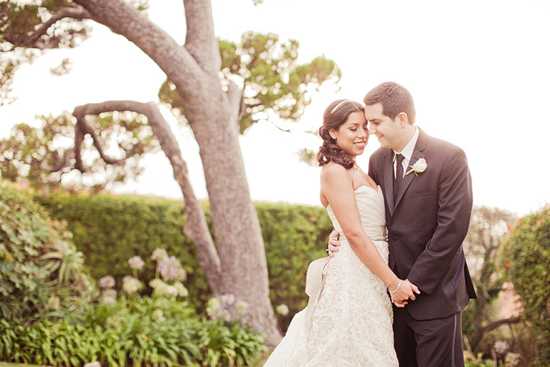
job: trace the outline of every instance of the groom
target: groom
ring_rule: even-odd
[[[369,123],[370,134],[376,136],[381,146],[369,159],[369,175],[381,186],[385,199],[390,254],[389,265],[400,279],[407,279],[421,290],[415,301],[409,301],[405,307],[394,307],[394,331],[395,347],[401,367],[464,367],[462,340],[461,315],[470,298],[476,297],[465,259],[462,244],[468,230],[472,205],[472,191],[470,175],[465,154],[461,149],[447,142],[431,137],[415,126],[415,109],[412,97],[406,88],[392,82],[386,82],[372,89],[364,98],[366,119]]]

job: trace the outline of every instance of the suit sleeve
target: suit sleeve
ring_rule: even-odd
[[[417,259],[409,274],[408,279],[426,293],[431,294],[451,267],[454,259],[462,254],[462,243],[467,234],[473,201],[470,172],[468,168],[466,156],[462,150],[458,149],[451,153],[443,168],[439,184],[439,195],[438,199],[439,209],[437,215],[437,226],[432,237],[428,242],[424,250]]]

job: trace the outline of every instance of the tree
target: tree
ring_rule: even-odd
[[[469,346],[475,350],[486,333],[497,328],[502,325],[516,323],[520,320],[513,318],[502,320],[495,320],[490,311],[489,307],[498,297],[503,285],[503,274],[498,266],[499,260],[499,249],[510,225],[515,220],[515,215],[503,209],[480,206],[475,206],[472,213],[469,229],[464,245],[471,271],[472,279],[476,287],[477,297],[468,308],[464,316],[465,333],[468,337]]]
[[[8,52],[20,52],[22,48],[28,50],[29,59],[47,48],[74,47],[87,37],[89,30],[83,20],[89,19],[106,26],[135,44],[164,71],[169,82],[165,84],[166,99],[181,111],[193,132],[199,146],[210,204],[215,243],[209,234],[201,205],[195,197],[187,176],[187,169],[173,133],[153,102],[145,104],[132,101],[113,101],[76,107],[74,112],[77,128],[94,138],[94,131],[86,116],[121,111],[134,111],[145,115],[153,131],[174,169],[174,176],[180,185],[185,201],[186,226],[184,231],[196,245],[200,261],[214,295],[229,293],[251,305],[243,320],[267,335],[269,344],[274,345],[280,338],[269,296],[266,260],[258,219],[251,201],[238,139],[239,132],[253,123],[257,112],[271,113],[295,120],[309,101],[303,97],[308,85],[317,85],[341,75],[334,63],[323,58],[318,58],[308,66],[296,67],[297,45],[294,41],[282,48],[282,62],[276,62],[274,36],[246,38],[251,42],[240,49],[228,42],[221,42],[223,60],[220,54],[220,46],[214,34],[211,4],[209,0],[184,0],[187,33],[184,47],[180,46],[165,32],[139,12],[143,4],[131,4],[118,0],[45,0],[38,4],[18,4],[8,1],[0,2],[1,13],[0,24],[3,33],[2,50]],[[247,67],[257,73],[254,80],[241,75],[241,88],[234,80]],[[11,74],[21,59],[12,56],[13,63],[5,62]],[[76,139],[74,149],[77,162],[82,140]],[[1,86],[10,86],[8,76]],[[267,93],[273,93],[273,98],[263,98]],[[266,50],[254,49],[263,44]],[[224,78],[220,80],[220,69]]]

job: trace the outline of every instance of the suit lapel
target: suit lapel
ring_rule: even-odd
[[[413,171],[407,175],[406,173],[410,171],[410,166],[414,165],[419,159],[424,158],[424,154],[422,152],[426,146],[426,141],[427,135],[423,131],[419,129],[419,136],[411,159],[409,163],[409,168],[407,168],[405,172],[405,176],[401,182],[401,186],[398,193],[395,204],[392,208],[393,208],[392,215],[395,210],[399,204],[406,191],[416,176],[416,175]]]
[[[387,150],[387,153],[383,161],[384,186],[384,192],[386,197],[385,198],[388,205],[387,206],[390,212],[390,215],[393,215],[394,210],[393,187],[394,176],[393,171],[393,150]]]

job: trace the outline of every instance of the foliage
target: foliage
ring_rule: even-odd
[[[66,222],[53,222],[42,208],[33,201],[27,190],[22,190],[10,184],[2,183],[0,187],[0,317],[9,322],[18,321],[27,323],[47,317],[61,316],[71,308],[71,312],[78,311],[90,297],[93,290],[92,282],[83,263],[83,254],[76,249],[70,235],[66,230]]]
[[[63,29],[63,32],[53,30],[41,32],[36,32],[40,24],[51,18],[53,14],[65,7],[74,8],[69,0],[51,0],[38,2],[32,1],[19,2],[2,0],[0,5],[0,106],[13,100],[9,96],[10,89],[14,74],[20,65],[31,62],[46,49],[57,48],[72,48],[79,44],[88,37],[89,29],[82,25],[81,21],[70,18],[59,19],[57,29]]]
[[[465,367],[495,367],[495,365],[492,359],[483,359],[483,358],[482,354],[477,354],[479,355],[475,356],[473,354],[466,352],[465,355]]]
[[[248,365],[258,359],[265,348],[262,336],[238,325],[202,319],[196,315],[188,303],[164,298],[153,298],[145,297],[129,299],[119,298],[113,306],[101,304],[88,309],[83,322],[77,322],[73,319],[69,318],[54,322],[47,320],[28,326],[11,324],[4,320],[0,320],[0,333],[2,340],[0,347],[0,360],[61,366],[80,366],[97,360],[103,366],[181,365],[192,366],[241,366]]]
[[[242,87],[242,93],[243,97],[239,120],[241,134],[260,119],[269,120],[276,116],[281,119],[296,121],[300,118],[311,101],[307,91],[320,86],[327,81],[338,82],[341,76],[341,72],[333,61],[322,56],[317,57],[307,64],[297,65],[299,43],[293,39],[284,43],[279,41],[278,35],[272,33],[264,34],[252,32],[248,32],[242,35],[240,44],[224,40],[219,41],[220,54],[222,60],[221,73],[225,79],[226,85],[232,82]],[[184,114],[179,95],[173,82],[165,81],[159,92],[159,98],[173,107],[180,115]]]
[[[515,291],[520,297],[523,307],[522,318],[537,332],[537,339],[534,344],[537,349],[537,359],[532,366],[545,366],[550,364],[550,350],[547,343],[550,338],[550,300],[548,296],[548,289],[550,289],[550,272],[547,267],[550,262],[550,210],[548,205],[538,211],[520,219],[512,229],[511,234],[504,244],[502,252],[506,278],[514,284]]]
[[[140,157],[145,154],[158,148],[158,143],[144,117],[135,113],[110,113],[87,118],[87,123],[100,130],[95,143],[92,139],[84,139],[82,150],[86,159],[82,172],[76,169],[75,142],[75,118],[67,112],[59,116],[37,116],[42,125],[37,129],[24,123],[16,125],[12,128],[10,137],[0,140],[0,171],[3,178],[15,182],[24,182],[36,189],[55,189],[62,186],[62,176],[66,187],[75,190],[90,188],[98,192],[114,182],[122,182],[129,178],[138,176],[143,170],[139,165]],[[112,155],[121,158],[126,158],[123,163],[106,165],[97,152],[95,144],[99,144]]]
[[[476,290],[477,296],[465,310],[463,316],[464,334],[468,337],[470,345],[475,353],[482,352],[489,356],[489,350],[482,350],[478,348],[486,330],[490,331],[494,322],[498,322],[501,320],[495,320],[495,313],[494,304],[503,288],[502,269],[497,266],[499,262],[498,255],[502,240],[508,232],[509,228],[515,219],[513,214],[503,209],[480,206],[474,206],[472,213],[468,234],[465,240],[464,245],[470,271]]]
[[[266,250],[268,265],[270,285],[270,297],[274,305],[287,305],[290,310],[287,315],[281,315],[280,326],[285,329],[296,312],[304,308],[307,304],[307,297],[304,292],[306,274],[309,263],[316,259],[326,256],[325,250],[329,235],[332,230],[332,224],[324,208],[298,205],[280,204],[256,203],[256,208],[261,227]]]
[[[86,256],[93,278],[99,279],[107,275],[113,275],[117,285],[123,284],[122,279],[129,271],[128,259],[134,256],[139,256],[144,259],[149,258],[155,249],[160,248],[180,259],[187,274],[187,282],[191,298],[197,307],[205,303],[210,294],[202,269],[199,264],[194,246],[182,232],[183,222],[183,205],[181,201],[137,196],[114,196],[109,194],[91,195],[82,194],[77,196],[61,195],[51,195],[39,201],[46,206],[53,217],[66,219],[73,234],[76,245]],[[147,261],[140,271],[139,278],[144,282],[155,277],[156,267],[152,261]]]
[[[38,199],[49,211],[53,217],[66,219],[73,234],[76,245],[86,256],[87,262],[95,279],[99,279],[109,274],[114,276],[118,285],[129,270],[127,260],[133,256],[139,256],[146,260],[156,248],[161,248],[180,259],[187,274],[187,285],[190,300],[195,307],[202,307],[211,295],[196,254],[194,246],[188,238],[183,235],[181,229],[184,223],[182,201],[129,195],[113,196],[109,194],[68,196],[57,194]],[[260,222],[266,251],[270,278],[271,300],[274,305],[287,304],[291,311],[282,321],[281,327],[285,328],[293,314],[307,305],[307,297],[304,292],[305,276],[309,262],[326,255],[324,251],[332,226],[324,208],[283,204],[255,203]],[[152,262],[146,261],[138,276],[143,281],[154,277],[155,267]],[[205,204],[205,210],[208,215],[208,208]]]

